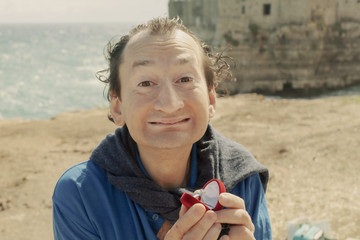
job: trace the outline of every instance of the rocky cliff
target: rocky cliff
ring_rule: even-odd
[[[225,33],[220,41],[215,42],[210,36],[195,30],[212,44],[218,45],[220,49],[226,48],[226,54],[233,58],[233,73],[236,80],[222,83],[219,89],[226,89],[232,94],[240,92],[257,92],[269,94],[293,94],[307,95],[358,84],[360,84],[360,22],[350,21],[343,21],[327,27],[319,22],[305,25],[293,24],[282,25],[270,30],[262,30],[260,26],[250,25],[246,31]]]

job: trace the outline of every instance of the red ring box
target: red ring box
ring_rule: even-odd
[[[200,193],[192,195],[188,193],[184,193],[180,199],[183,205],[184,205],[188,208],[197,203],[201,203],[205,206],[206,210],[211,210],[215,211],[220,210],[224,207],[219,203],[219,195],[224,192],[226,192],[225,186],[224,185],[221,181],[216,179],[211,179],[213,180],[208,181],[200,191]]]

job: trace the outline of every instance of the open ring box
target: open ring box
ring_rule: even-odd
[[[225,186],[224,185],[221,181],[216,179],[211,179],[213,180],[208,181],[200,191],[199,193],[196,193],[192,195],[188,193],[184,193],[181,198],[180,201],[188,208],[197,203],[201,203],[205,206],[206,210],[211,210],[215,211],[220,210],[224,207],[219,203],[219,195],[224,192],[226,192]]]

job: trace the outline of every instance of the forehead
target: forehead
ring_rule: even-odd
[[[162,58],[164,59],[169,56],[169,54],[173,57],[175,61],[183,61],[183,59],[190,59],[199,63],[202,63],[203,55],[203,51],[199,43],[193,39],[190,35],[180,30],[176,30],[170,33],[162,34],[150,34],[146,29],[132,36],[125,48],[123,54],[123,62],[127,62],[130,63],[134,61],[140,61],[155,57],[159,59]],[[167,62],[170,59],[166,59]]]

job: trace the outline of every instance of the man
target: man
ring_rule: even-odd
[[[137,27],[115,45],[109,47],[109,75],[104,81],[109,83],[110,117],[119,128],[114,134],[107,137],[93,152],[89,161],[80,164],[67,171],[58,182],[53,195],[54,227],[55,239],[219,239],[267,239],[271,239],[271,228],[264,193],[268,178],[267,169],[258,163],[246,149],[224,137],[208,124],[215,113],[216,97],[215,86],[224,65],[220,58],[216,58],[211,54],[210,49],[176,19],[159,18]],[[196,204],[189,208],[182,206],[179,200],[183,192],[199,189],[212,177],[223,181],[228,192],[220,195],[219,202],[226,208],[215,212],[211,210],[207,211],[203,205]]]

